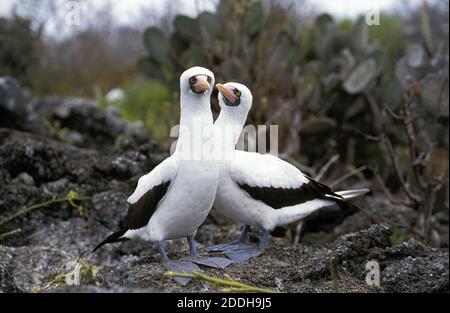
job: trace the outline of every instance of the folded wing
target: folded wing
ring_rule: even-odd
[[[145,226],[148,222],[153,214],[156,210],[160,201],[164,198],[169,188],[171,183],[175,177],[177,172],[177,163],[173,158],[169,157],[157,166],[149,173],[141,177],[133,194],[128,199],[129,206],[127,216],[125,222],[125,227],[128,229],[137,229]]]
[[[158,207],[159,202],[162,200],[168,191],[171,183],[175,178],[177,171],[177,163],[173,158],[169,157],[157,166],[149,173],[141,177],[133,194],[129,197],[127,201],[129,204],[127,215],[125,222],[125,226],[121,229],[111,234],[94,248],[92,252],[96,251],[106,244],[128,240],[126,235],[129,230],[133,230],[141,228],[148,224],[151,217]]]
[[[249,196],[257,200],[261,201],[275,209],[301,204],[305,202],[317,199],[343,199],[340,195],[334,193],[329,187],[318,182],[307,176],[294,166],[274,156],[267,154],[251,153],[240,151],[236,151],[236,159],[230,164],[230,173],[231,177],[241,189],[247,192]]]

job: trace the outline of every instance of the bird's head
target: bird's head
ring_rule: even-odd
[[[229,82],[225,84],[217,84],[216,87],[219,91],[218,96],[219,103],[221,110],[236,111],[248,113],[251,108],[252,102],[252,94],[250,90],[244,85],[239,83],[233,82]]]
[[[209,70],[205,68],[196,66],[184,71],[180,77],[180,89],[181,93],[188,94],[195,96],[209,96],[212,91],[212,86],[214,86],[214,80],[215,82],[214,74]]]

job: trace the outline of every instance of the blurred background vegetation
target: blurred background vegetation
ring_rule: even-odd
[[[97,99],[100,107],[115,106],[123,118],[130,121],[142,121],[153,138],[167,144],[170,128],[178,122],[178,77],[183,70],[194,65],[206,66],[215,73],[217,82],[238,81],[249,86],[254,95],[253,107],[247,123],[279,125],[279,151],[281,156],[301,167],[310,174],[335,185],[351,177],[346,184],[370,185],[374,191],[384,195],[387,201],[412,207],[420,213],[420,220],[414,223],[414,231],[428,241],[433,240],[434,214],[445,212],[448,219],[448,64],[449,58],[448,1],[400,2],[394,10],[380,12],[380,25],[367,25],[365,16],[352,19],[336,17],[319,11],[312,1],[283,1],[217,0],[207,1],[213,10],[205,11],[200,8],[191,17],[177,12],[178,1],[168,2],[159,14],[144,8],[131,25],[116,25],[108,3],[101,7],[83,6],[83,26],[66,33],[58,33],[65,16],[61,14],[61,1],[18,1],[11,16],[0,18],[0,75],[10,75],[17,78],[34,93],[40,95],[69,95]],[[319,170],[335,162],[339,164],[326,172]],[[50,20],[53,32],[46,32]],[[213,98],[215,115],[219,109]],[[349,172],[355,175],[345,177]]]

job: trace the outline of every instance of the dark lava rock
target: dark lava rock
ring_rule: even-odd
[[[14,248],[0,245],[0,277],[2,278],[0,282],[0,288],[6,292],[29,292],[41,289],[55,276],[63,272],[68,262],[74,258],[67,252],[48,246],[31,246]]]
[[[103,170],[108,161],[103,155],[92,151],[73,147],[69,145],[35,136],[28,133],[18,132],[7,129],[0,129],[0,160],[1,164],[8,174],[10,178],[14,178],[23,172],[31,173],[37,185],[48,182],[54,181],[61,178],[68,178],[79,183],[83,183],[93,178],[102,178]]]
[[[46,97],[36,102],[36,108],[38,112],[49,120],[56,121],[60,129],[68,129],[76,133],[71,135],[73,141],[73,136],[82,137],[83,140],[80,142],[80,138],[75,138],[75,142],[79,142],[85,145],[112,145],[120,134],[124,134],[131,138],[138,144],[143,144],[149,140],[148,134],[143,126],[138,124],[128,124],[119,118],[117,111],[114,107],[109,107],[104,110],[100,110],[95,102],[89,100],[71,97],[62,98],[58,97]]]
[[[35,111],[36,100],[23,90],[18,82],[14,78],[6,76],[7,77],[0,77],[0,127],[5,127],[32,132],[38,134],[43,134],[49,136],[54,136],[55,133],[49,122]]]
[[[19,288],[15,285],[14,281],[12,264],[14,256],[14,249],[9,247],[0,246],[0,292],[20,292]]]
[[[109,152],[83,148],[23,132],[2,128],[0,132],[0,177],[2,186],[0,190],[0,215],[5,216],[15,214],[27,207],[53,199],[60,199],[65,197],[69,191],[74,191],[83,196],[90,196],[93,201],[86,201],[82,204],[85,210],[81,212],[66,202],[61,202],[50,205],[35,211],[31,214],[23,215],[4,226],[0,226],[0,231],[21,228],[22,232],[18,235],[6,240],[6,244],[19,245],[26,244],[28,236],[42,225],[54,220],[66,219],[84,214],[86,218],[95,218],[100,223],[104,223],[112,229],[119,226],[119,221],[124,217],[126,210],[126,199],[136,185],[138,177],[150,170],[157,164],[151,152],[126,151],[122,152],[113,149]],[[116,202],[114,193],[121,193],[120,201]],[[102,192],[106,192],[103,203],[100,201]],[[162,153],[155,151],[158,156]]]
[[[112,231],[114,231],[126,216],[126,210],[123,209],[126,208],[126,200],[129,196],[123,192],[119,191],[105,191],[95,194],[92,199],[92,203],[94,206],[96,211],[96,215],[101,223]]]
[[[130,139],[136,147],[149,141],[148,134],[142,124],[138,123],[130,124],[120,119],[115,108],[109,107],[104,110],[100,110],[95,102],[89,100],[72,97],[46,97],[38,99],[28,94],[13,77],[0,77],[0,126],[28,132],[54,139],[61,140],[80,146],[93,147],[113,145],[118,138],[123,135]]]
[[[429,248],[425,248],[421,255],[423,256],[407,256],[399,261],[388,266],[383,270],[381,283],[387,292],[410,292],[414,293],[433,292],[449,292],[449,256],[447,252]],[[412,250],[421,249],[405,243],[408,247],[408,250]]]
[[[287,292],[385,292],[400,291],[404,292],[433,291],[448,291],[448,278],[449,272],[447,251],[430,249],[421,245],[409,246],[405,244],[392,246],[389,238],[392,233],[390,228],[384,225],[375,225],[365,230],[339,237],[336,241],[324,247],[301,246],[297,248],[281,247],[274,244],[274,238],[270,238],[269,246],[263,255],[242,264],[233,264],[223,271],[209,268],[203,268],[204,272],[209,275],[223,278],[224,273],[243,282],[260,287]],[[216,290],[206,283],[199,281],[190,282],[187,287],[182,287],[163,275],[166,270],[162,265],[157,255],[137,262],[122,274],[123,279],[144,288],[150,287],[164,289],[171,292],[212,292]],[[379,287],[367,285],[365,278],[366,274],[365,265],[372,260],[379,262],[381,270],[381,282]],[[426,255],[414,263],[407,254],[417,250],[417,255]],[[185,256],[187,252],[174,254],[172,258],[179,258]],[[413,250],[405,254],[408,249]]]

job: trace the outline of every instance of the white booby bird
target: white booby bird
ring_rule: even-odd
[[[112,234],[94,248],[93,252],[106,244],[133,239],[141,239],[158,243],[161,255],[163,261],[170,270],[178,272],[191,272],[199,269],[195,263],[222,268],[233,262],[229,259],[223,258],[211,258],[199,257],[196,251],[194,237],[198,228],[205,220],[212,206],[218,182],[218,162],[206,158],[203,152],[209,150],[213,143],[213,119],[210,102],[210,97],[214,80],[214,74],[206,68],[194,67],[185,71],[180,78],[180,132],[175,152],[156,167],[149,173],[141,177],[134,192],[127,200],[129,205],[124,228]],[[186,237],[190,246],[191,258],[180,261],[170,261],[164,247],[164,241]],[[184,285],[189,279],[175,279]]]
[[[252,94],[246,86],[238,83],[216,84],[219,94],[220,114],[214,124],[216,136],[216,144],[223,150],[219,177],[219,184],[213,206],[227,217],[244,225],[239,239],[230,243],[208,247],[206,251],[213,252],[222,251],[235,262],[241,262],[263,253],[269,233],[277,226],[291,223],[302,219],[320,208],[334,204],[343,205],[351,205],[344,201],[367,193],[368,189],[352,190],[334,192],[327,186],[318,182],[307,176],[294,166],[272,155],[235,150],[235,146],[239,137],[252,104]],[[246,240],[248,231],[251,226],[256,226],[262,229],[262,234],[257,246],[249,244]]]

